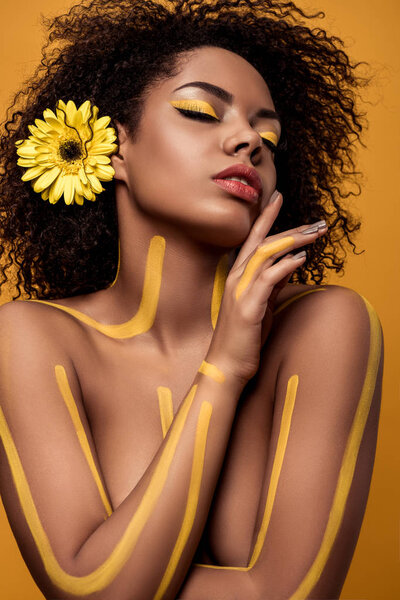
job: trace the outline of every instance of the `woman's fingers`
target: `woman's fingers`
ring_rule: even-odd
[[[233,269],[239,267],[250,255],[265,239],[273,224],[277,217],[282,204],[282,195],[276,190],[272,195],[268,204],[253,224],[252,228],[245,242],[244,242],[232,268]]]
[[[251,282],[267,262],[268,259],[272,258],[272,260],[281,252],[286,252],[292,247],[296,240],[291,236],[286,236],[258,247],[256,251],[251,257],[244,268],[236,288],[236,300],[238,300],[240,296],[246,288],[248,288]]]
[[[298,227],[269,237],[260,247],[266,247],[272,244],[279,243],[280,240],[287,238],[293,238],[293,245],[288,249],[290,250],[295,249],[314,242],[318,237],[323,235],[327,230],[326,222],[324,220],[311,224]],[[282,249],[275,253],[273,258],[275,259],[286,254],[288,250]]]
[[[300,242],[294,247],[297,247],[313,241],[321,234],[325,233],[327,228],[326,222],[325,220],[321,220],[310,224],[299,226],[295,228],[270,236],[266,239],[264,241],[266,244],[272,242],[285,236],[293,236],[295,240]]]
[[[327,227],[321,223],[308,226],[304,226],[290,230],[291,236],[286,232],[269,237],[265,243],[259,245],[249,258],[238,268],[234,274],[238,281],[236,291],[236,299],[238,299],[245,289],[247,289],[258,276],[262,270],[271,266],[276,259],[295,249],[314,242],[318,237],[326,232]]]
[[[268,302],[271,297],[273,289],[280,281],[293,273],[299,266],[303,264],[306,258],[306,253],[303,251],[297,254],[285,256],[277,263],[263,270],[250,286],[243,292],[243,300],[246,304],[246,312],[254,318],[263,318]]]

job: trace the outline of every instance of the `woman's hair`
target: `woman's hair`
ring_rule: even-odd
[[[14,299],[23,296],[49,299],[97,291],[110,285],[115,276],[118,259],[118,232],[114,182],[104,183],[105,189],[95,202],[67,206],[61,199],[55,206],[42,200],[29,184],[21,181],[23,170],[18,166],[15,142],[29,135],[28,127],[48,108],[54,109],[58,99],[73,100],[78,106],[87,99],[99,107],[99,113],[125,125],[133,138],[138,131],[143,103],[152,84],[179,73],[179,53],[203,46],[218,46],[239,54],[256,68],[268,84],[277,111],[282,118],[284,143],[276,155],[277,187],[283,194],[284,202],[272,233],[325,218],[329,226],[328,232],[307,249],[308,261],[293,274],[292,281],[321,283],[327,268],[342,272],[348,245],[355,251],[352,235],[361,225],[345,207],[345,199],[359,194],[354,163],[354,144],[358,142],[365,118],[356,105],[358,89],[366,83],[343,50],[343,43],[320,28],[308,28],[306,20],[324,15],[307,15],[291,1],[259,0],[159,0],[83,0],[64,15],[44,21],[50,33],[40,65],[23,90],[16,95],[8,113],[1,142],[0,223],[0,288],[5,284],[9,273],[14,273]]]

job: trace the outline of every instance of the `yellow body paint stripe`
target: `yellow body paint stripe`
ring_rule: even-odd
[[[228,272],[229,262],[229,256],[226,252],[220,259],[218,263],[215,275],[214,280],[211,304],[211,320],[213,329],[215,329],[221,304],[226,282]]]
[[[118,240],[118,257],[117,270],[116,275],[113,281],[109,286],[109,288],[113,287],[117,281],[119,275],[120,269],[121,250],[120,247],[120,237]]]
[[[154,323],[158,302],[162,276],[162,271],[165,249],[165,239],[160,236],[154,236],[151,240],[147,257],[143,290],[142,296],[139,308],[136,314],[128,321],[122,324],[110,325],[103,324],[75,309],[71,308],[55,303],[43,300],[32,299],[28,302],[36,302],[50,305],[64,311],[103,334],[116,339],[127,339],[143,333],[149,330]]]
[[[261,525],[250,561],[248,567],[243,567],[223,566],[195,563],[195,566],[206,568],[217,569],[243,571],[249,571],[255,564],[259,556],[264,543],[271,515],[285,452],[290,429],[291,421],[294,408],[298,384],[298,375],[292,375],[288,382],[277,445],[271,475],[264,513]]]
[[[70,415],[72,421],[80,444],[97,487],[102,501],[108,516],[110,516],[113,512],[99,474],[95,464],[88,440],[75,402],[69,384],[66,372],[62,365],[55,365],[55,375],[59,389]]]
[[[249,260],[241,277],[237,285],[235,297],[237,301],[240,296],[250,283],[256,271],[262,263],[275,254],[280,252],[290,247],[295,241],[292,236],[286,236],[273,242],[267,243],[259,247],[253,256]]]
[[[196,515],[201,484],[202,480],[206,447],[209,425],[212,413],[212,406],[210,402],[204,401],[201,406],[197,425],[191,475],[186,508],[181,528],[170,559],[158,589],[153,600],[161,600],[172,579],[191,532]]]
[[[311,567],[301,583],[289,600],[304,600],[308,595],[319,579],[327,561],[343,519],[344,513],[354,474],[359,451],[373,396],[375,389],[381,354],[382,341],[380,324],[376,312],[367,299],[362,296],[366,306],[370,322],[370,348],[365,378],[359,403],[353,421],[342,463],[332,505],[323,539],[318,553]]]
[[[275,310],[273,311],[273,315],[275,316],[293,302],[301,298],[302,297],[312,293],[317,292],[326,291],[326,288],[316,288],[299,293],[285,301]]]
[[[271,516],[274,503],[279,480],[288,440],[299,380],[298,375],[292,375],[288,381],[286,394],[277,445],[271,475],[263,518],[251,558],[248,567],[249,570],[256,564],[264,544]]]
[[[137,509],[120,540],[116,545],[108,558],[96,569],[87,575],[81,576],[74,576],[69,574],[61,568],[54,554],[37,512],[25,474],[16,448],[2,410],[0,406],[0,432],[23,513],[31,532],[47,573],[52,582],[65,592],[79,596],[90,594],[101,590],[111,583],[124,566],[132,552],[142,531],[156,504],[163,489],[175,452],[183,428],[198,386],[194,384],[185,399],[176,417],[169,437],[147,488]]]
[[[223,383],[225,381],[225,377],[223,373],[219,368],[212,364],[203,360],[198,370],[201,373],[205,375],[210,377],[219,383]]]
[[[164,439],[166,435],[173,420],[173,408],[172,395],[171,391],[168,387],[160,386],[157,389],[158,396],[161,421],[162,430]]]

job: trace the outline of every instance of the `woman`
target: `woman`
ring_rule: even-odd
[[[50,42],[39,70],[16,105],[3,140],[2,231],[4,255],[18,266],[15,301],[2,307],[1,413],[1,493],[11,526],[32,575],[46,598],[191,599],[338,598],[356,543],[366,503],[375,450],[382,368],[381,333],[378,318],[369,303],[350,289],[320,285],[326,268],[342,268],[344,243],[359,226],[342,205],[353,170],[352,151],[363,125],[354,103],[356,88],[363,83],[337,41],[304,25],[305,15],[290,2],[164,3],[96,0],[81,3],[50,24]]]

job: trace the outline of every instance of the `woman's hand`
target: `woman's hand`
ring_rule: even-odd
[[[287,282],[295,269],[302,265],[306,258],[305,252],[293,255],[291,251],[312,242],[326,231],[326,225],[323,221],[298,227],[266,238],[282,206],[282,195],[277,194],[273,202],[269,203],[255,222],[232,267],[227,278],[217,323],[207,356],[208,360],[229,374],[234,376],[245,383],[255,375],[259,366],[260,352],[271,328],[273,305],[277,295]],[[277,262],[278,257],[284,257]]]

